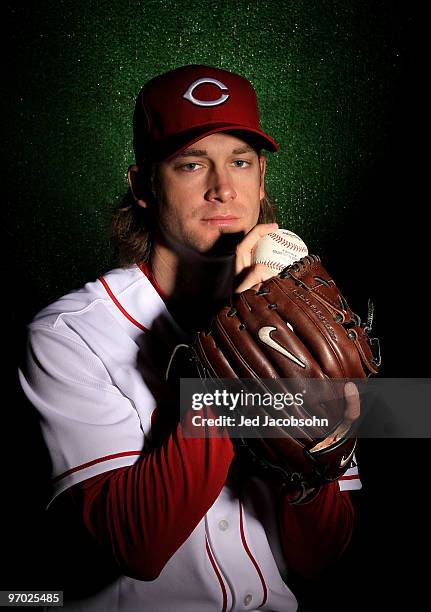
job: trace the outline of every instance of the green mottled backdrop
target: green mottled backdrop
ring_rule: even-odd
[[[263,128],[281,143],[280,153],[271,156],[268,189],[280,210],[280,225],[300,233],[313,251],[322,252],[336,239],[360,200],[360,190],[382,152],[388,130],[388,104],[401,67],[399,29],[391,2],[336,0],[257,0],[178,2],[172,0],[48,1],[30,8],[15,4],[9,8],[10,62],[11,73],[5,138],[10,159],[8,225],[17,264],[34,288],[33,297],[35,308],[93,277],[111,265],[106,227],[113,205],[126,189],[126,167],[133,161],[131,119],[136,94],[145,81],[160,72],[187,63],[209,63],[247,75],[256,88],[260,101]]]

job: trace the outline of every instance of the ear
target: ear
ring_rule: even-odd
[[[263,199],[265,196],[265,182],[266,162],[266,158],[264,155],[260,155],[259,157],[260,171],[260,199]]]
[[[140,181],[139,168],[135,163],[129,166],[127,175],[128,179],[128,183],[133,196],[138,205],[144,208],[148,207],[147,201],[142,198],[143,194],[139,184]]]

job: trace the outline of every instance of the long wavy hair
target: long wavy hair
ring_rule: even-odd
[[[127,267],[134,265],[137,261],[146,263],[150,260],[154,233],[157,225],[157,220],[155,212],[157,204],[160,199],[160,187],[157,172],[157,165],[141,166],[138,177],[138,189],[140,196],[149,204],[147,208],[141,207],[136,201],[130,187],[114,211],[110,222],[110,238],[115,260],[120,267]],[[258,223],[271,223],[276,221],[276,211],[275,206],[266,193],[264,197],[260,202],[260,210]]]

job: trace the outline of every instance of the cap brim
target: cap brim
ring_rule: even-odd
[[[163,161],[172,157],[187,147],[205,137],[215,133],[222,132],[237,133],[239,137],[250,142],[251,145],[258,149],[263,148],[271,152],[278,152],[278,144],[270,137],[260,130],[237,124],[216,123],[218,124],[208,124],[188,130],[163,141],[163,145],[157,149],[152,151],[151,158],[154,161]]]

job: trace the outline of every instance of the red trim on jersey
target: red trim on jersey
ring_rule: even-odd
[[[51,480],[54,483],[62,479],[71,474],[101,462],[121,457],[136,455],[141,455],[142,451],[127,451],[101,457],[80,465],[70,469],[66,471],[60,475]]]
[[[98,278],[103,285],[107,292],[109,296],[117,307],[128,320],[136,326],[143,331],[147,332],[148,330],[140,323],[131,316],[124,308],[113,293],[105,279],[101,276]]]
[[[148,279],[156,290],[157,292],[164,302],[166,302],[167,298],[166,294],[162,290],[156,280],[150,267],[147,263],[141,262],[137,262],[138,266],[143,273]]]
[[[239,501],[240,517],[240,531],[242,543],[246,552],[253,564],[259,576],[262,586],[264,595],[262,602],[258,607],[262,607],[266,603],[268,591],[262,572],[257,562],[253,556],[249,548],[245,537],[243,525],[243,516],[242,505]]]
[[[218,569],[210,549],[207,537],[206,538],[206,551],[212,565],[215,573],[219,581],[222,590],[223,596],[223,603],[222,612],[226,612],[227,608],[227,591],[220,573]]]
[[[356,480],[354,479],[360,480],[360,479],[357,473],[356,475],[351,475],[347,476],[345,475],[339,478],[338,480],[342,480],[340,481],[347,480]]]

